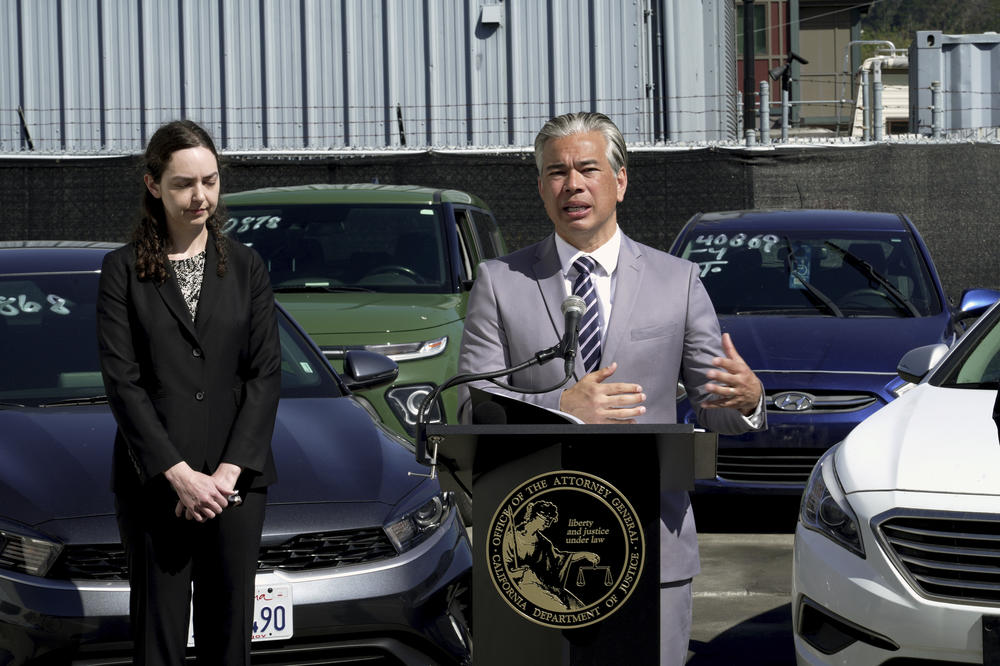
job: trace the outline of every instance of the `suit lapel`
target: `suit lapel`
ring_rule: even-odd
[[[601,366],[604,367],[614,360],[619,351],[626,342],[625,337],[629,329],[629,325],[639,294],[642,279],[643,269],[640,249],[623,233],[619,257],[611,315],[603,346]]]
[[[547,311],[553,331],[559,340],[562,336],[564,328],[564,317],[561,311],[561,305],[566,296],[560,264],[554,240],[554,236],[550,236],[539,248],[536,256],[537,260],[533,267],[534,276]],[[539,345],[544,343],[539,340]]]
[[[204,274],[199,299],[196,321],[196,329],[203,332],[216,307],[222,286],[220,279],[217,273],[218,256],[213,239],[210,233],[206,247],[206,256]]]

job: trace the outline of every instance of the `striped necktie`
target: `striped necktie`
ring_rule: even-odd
[[[573,284],[573,294],[584,299],[587,309],[581,320],[578,334],[579,350],[587,374],[593,371],[599,366],[601,358],[601,335],[598,300],[594,282],[590,276],[597,264],[591,256],[583,255],[574,261],[573,267],[577,270],[578,274]]]

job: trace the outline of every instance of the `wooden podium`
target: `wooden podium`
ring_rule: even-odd
[[[428,445],[436,446],[442,475],[453,474],[473,494],[473,586],[474,662],[476,666],[523,664],[558,665],[655,664],[659,659],[659,490],[691,490],[696,478],[715,478],[716,434],[695,432],[690,425],[591,425],[539,422],[505,425],[428,425],[426,431]],[[558,416],[530,406],[528,420],[559,421]]]

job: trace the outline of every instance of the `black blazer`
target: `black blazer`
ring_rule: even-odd
[[[112,489],[119,494],[135,490],[184,459],[196,471],[212,473],[222,461],[244,468],[237,486],[243,488],[266,486],[277,479],[270,445],[280,389],[280,350],[273,296],[266,268],[256,251],[228,239],[227,272],[221,279],[216,272],[218,255],[210,237],[206,250],[206,265],[196,318],[193,323],[173,272],[163,284],[136,278],[134,247],[131,243],[108,254],[104,259],[97,305],[101,366],[108,399],[118,425],[112,473]]]

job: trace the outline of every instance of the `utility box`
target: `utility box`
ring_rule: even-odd
[[[994,83],[1000,75],[1000,35],[993,33],[954,35],[945,34],[940,31],[917,31],[909,50],[909,128],[911,133],[929,135],[933,134],[933,104],[931,87],[933,82],[940,82],[941,132],[951,136],[973,137],[995,132],[1000,126],[1000,87]]]

